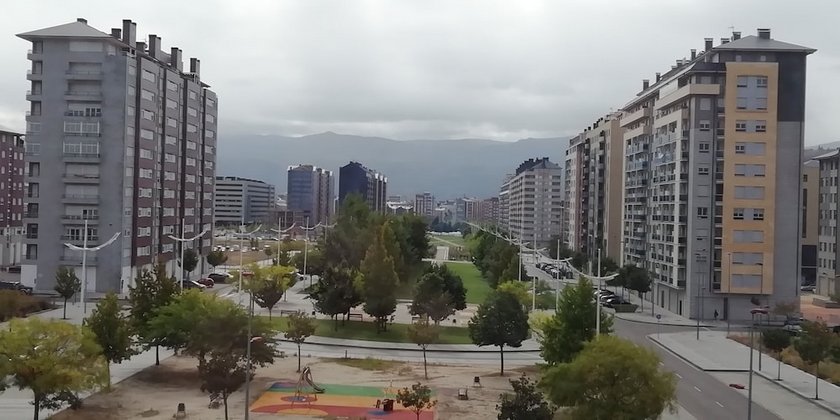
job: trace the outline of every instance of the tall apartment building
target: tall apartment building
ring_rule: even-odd
[[[597,250],[600,249],[602,256],[619,260],[621,251],[623,176],[623,130],[619,123],[620,114],[612,113],[600,118],[578,135],[571,139],[566,154],[564,188],[564,201],[571,210],[566,219],[564,229],[566,246],[587,254],[593,261],[597,256]]]
[[[31,43],[28,102],[26,145],[25,251],[21,280],[39,290],[52,289],[57,267],[72,266],[81,278],[81,254],[64,246],[64,242],[81,245],[85,235],[91,247],[119,233],[115,243],[87,256],[88,289],[99,292],[126,291],[139,269],[164,264],[173,272],[179,245],[167,235],[192,236],[212,226],[217,107],[217,97],[200,78],[200,60],[191,57],[188,70],[183,68],[182,51],[174,46],[168,53],[161,50],[161,38],[149,34],[148,43],[136,41],[137,25],[128,19],[108,34],[89,26],[86,19],[17,35]],[[186,245],[205,254],[211,249],[212,237],[206,236]],[[194,273],[198,276],[204,268],[200,266]]]
[[[344,202],[347,195],[354,194],[358,194],[368,205],[372,211],[383,214],[386,212],[387,184],[387,179],[384,175],[372,170],[357,162],[351,162],[339,169],[339,205]]]
[[[824,296],[840,293],[840,279],[838,275],[837,262],[840,258],[838,242],[838,210],[840,210],[840,192],[838,185],[840,185],[840,149],[817,157],[816,159],[819,163],[819,216],[818,239],[819,243],[817,251],[818,262],[816,292]]]
[[[20,263],[22,254],[22,232],[24,185],[24,144],[22,134],[0,130],[0,238],[2,238],[2,246],[0,246],[0,266],[6,267],[11,266],[16,266]]]
[[[803,163],[801,206],[801,281],[802,285],[816,285],[818,266],[819,228],[820,168],[819,161],[811,159]]]
[[[499,197],[492,197],[480,201],[479,208],[479,217],[478,219],[481,223],[495,225],[499,223],[499,204],[500,200]]]
[[[421,194],[416,194],[415,198],[414,207],[415,214],[429,218],[433,218],[436,204],[434,195],[429,192],[425,192]]]
[[[655,304],[685,316],[711,318],[716,310],[723,318],[749,319],[750,299],[757,296],[763,303],[798,302],[800,262],[801,153],[803,142],[806,57],[816,50],[771,39],[769,29],[759,29],[756,36],[723,38],[718,46],[708,37],[703,52],[691,51],[691,58],[677,60],[674,66],[651,85],[644,80],[642,92],[624,106],[620,124],[624,129],[625,153],[623,262],[642,265],[653,274]]]
[[[247,224],[258,223],[271,223],[277,221],[271,218],[272,210],[276,205],[276,198],[274,186],[259,180],[250,179],[231,176],[221,177],[216,177],[215,188],[215,225],[239,225],[243,222]]]
[[[334,198],[334,181],[333,172],[311,165],[297,165],[287,167],[287,209],[294,212],[300,223],[306,223],[307,218],[311,226],[321,223],[326,225],[330,223],[332,216],[332,209]]]
[[[498,229],[502,231],[506,232],[510,235],[511,230],[510,219],[510,186],[513,175],[508,173],[500,186],[498,195],[499,199]]]
[[[521,239],[529,243],[536,241],[539,246],[547,244],[559,235],[563,196],[562,169],[558,164],[550,162],[548,158],[526,160],[516,169],[515,174],[507,183],[508,207],[510,231],[514,237]]]

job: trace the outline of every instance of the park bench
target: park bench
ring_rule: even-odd
[[[287,315],[298,314],[302,312],[303,311],[298,310],[282,309],[280,311],[280,315],[282,316]]]
[[[363,319],[363,315],[360,313],[349,313],[347,317],[348,319],[349,320],[356,319],[360,321],[364,320]]]

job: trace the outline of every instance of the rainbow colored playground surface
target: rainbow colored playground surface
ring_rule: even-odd
[[[250,411],[256,413],[297,414],[295,415],[327,416],[391,420],[416,420],[414,413],[394,403],[394,411],[385,411],[381,408],[377,408],[377,401],[394,398],[397,390],[389,387],[319,384],[323,389],[324,393],[317,393],[310,387],[302,391],[297,380],[284,380],[275,383],[251,405]],[[423,411],[420,416],[420,420],[434,420],[434,411]]]

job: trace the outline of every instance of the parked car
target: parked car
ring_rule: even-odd
[[[186,280],[184,281],[183,282],[183,288],[187,290],[190,289],[196,289],[203,290],[207,287],[195,281],[190,280]]]
[[[207,278],[202,278],[196,281],[200,284],[206,287],[207,288],[213,288],[215,284],[214,280],[212,278],[206,277]]]
[[[800,289],[803,292],[815,292],[816,286],[814,285],[802,285]]]
[[[783,330],[787,332],[791,335],[796,336],[802,333],[803,330],[801,326],[802,325],[790,323],[792,324],[785,324],[782,328]]]
[[[603,304],[603,306],[607,307],[608,308],[612,308],[616,305],[625,304],[630,304],[630,302],[618,296],[613,296],[606,298]]]
[[[29,295],[33,294],[33,288],[23,285],[19,282],[14,282],[0,281],[0,290],[13,290]]]
[[[214,282],[223,283],[228,282],[231,277],[232,276],[228,273],[220,272],[215,272],[207,275],[206,277],[213,280]]]

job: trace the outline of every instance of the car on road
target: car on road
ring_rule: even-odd
[[[204,277],[211,279],[216,283],[224,283],[228,281],[229,281],[232,276],[228,273],[224,272],[215,272],[213,273],[208,274]]]
[[[13,290],[29,295],[33,294],[33,288],[23,285],[19,282],[14,282],[0,281],[0,290]]]
[[[200,279],[196,281],[207,288],[213,288],[215,284],[214,280],[208,277],[204,277],[206,278],[200,278]]]
[[[189,280],[184,280],[183,283],[183,287],[185,290],[194,289],[203,290],[207,287],[195,281]]]
[[[816,286],[814,285],[803,285],[800,287],[800,291],[805,292],[815,292]]]
[[[621,297],[617,296],[612,296],[607,298],[603,301],[602,305],[608,308],[612,308],[616,305],[625,304],[630,304],[630,302]]]

